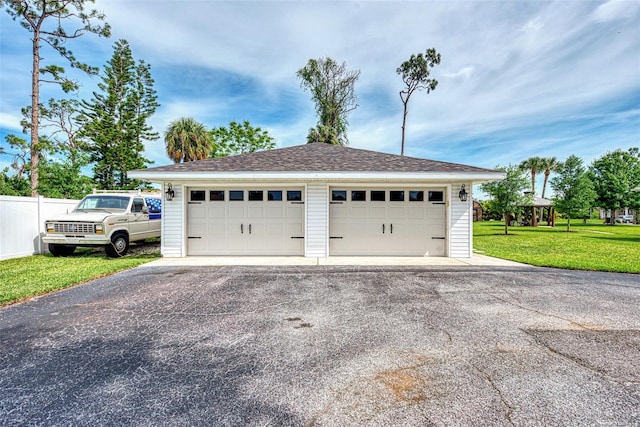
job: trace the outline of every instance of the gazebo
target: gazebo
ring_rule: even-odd
[[[525,207],[531,209],[531,217],[530,226],[536,227],[538,223],[537,213],[541,208],[543,213],[540,219],[542,221],[545,217],[544,213],[546,209],[546,218],[547,226],[555,226],[555,218],[553,202],[552,200],[545,199],[540,197],[534,196],[533,199],[533,204],[527,205]]]

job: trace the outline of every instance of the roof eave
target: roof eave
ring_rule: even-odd
[[[128,172],[128,178],[142,179],[154,182],[160,182],[172,180],[177,181],[198,181],[207,180],[226,181],[249,180],[292,181],[350,181],[354,180],[361,181],[383,182],[398,181],[426,181],[437,182],[468,181],[479,183],[505,179],[506,173],[497,171],[467,172],[379,172],[373,171],[359,172],[351,171],[347,172],[341,171],[325,172],[321,171],[291,172],[273,172],[249,171],[231,172],[175,171],[177,172],[136,170]]]

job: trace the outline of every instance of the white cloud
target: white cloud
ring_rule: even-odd
[[[638,10],[640,7],[640,2],[633,0],[610,0],[599,5],[596,10],[592,12],[591,17],[595,22],[603,22],[612,21],[620,19],[632,19],[637,16]]]
[[[452,79],[461,78],[465,79],[465,80],[470,78],[474,71],[474,67],[472,66],[466,66],[455,72],[444,73],[443,76]]]
[[[8,130],[15,132],[22,132],[22,127],[20,126],[21,116],[19,115],[8,113],[9,112],[0,111],[0,128]]]

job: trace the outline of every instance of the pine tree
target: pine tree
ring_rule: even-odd
[[[149,65],[142,61],[136,64],[127,40],[120,40],[114,44],[114,54],[104,67],[102,82],[98,84],[100,92],[94,92],[91,102],[83,102],[83,115],[81,119],[84,123],[83,135],[90,141],[91,162],[94,163],[94,181],[103,189],[130,189],[139,187],[141,183],[128,179],[126,174],[129,170],[145,168],[151,161],[143,156],[144,142],[159,139],[158,133],[154,132],[147,122],[158,106],[156,93],[154,89]]]
[[[74,68],[79,69],[91,75],[97,74],[97,69],[79,61],[67,46],[68,41],[79,38],[87,33],[93,33],[99,36],[110,37],[110,25],[96,25],[96,21],[102,21],[106,18],[103,13],[93,10],[89,11],[85,8],[96,0],[68,0],[64,1],[48,0],[33,1],[17,0],[0,1],[0,8],[5,7],[8,14],[30,33],[32,57],[32,85],[31,89],[32,99],[29,128],[30,132],[30,168],[31,196],[37,195],[41,149],[39,132],[40,118],[40,84],[44,82],[58,84],[66,92],[78,89],[77,83],[65,76],[65,71],[63,67],[53,64],[41,67],[41,61],[48,58],[40,52],[43,45],[47,45],[64,58]]]

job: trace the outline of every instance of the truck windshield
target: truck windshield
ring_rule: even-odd
[[[88,196],[83,199],[77,207],[76,210],[126,210],[130,199],[126,197],[103,196],[97,195],[95,196]]]

